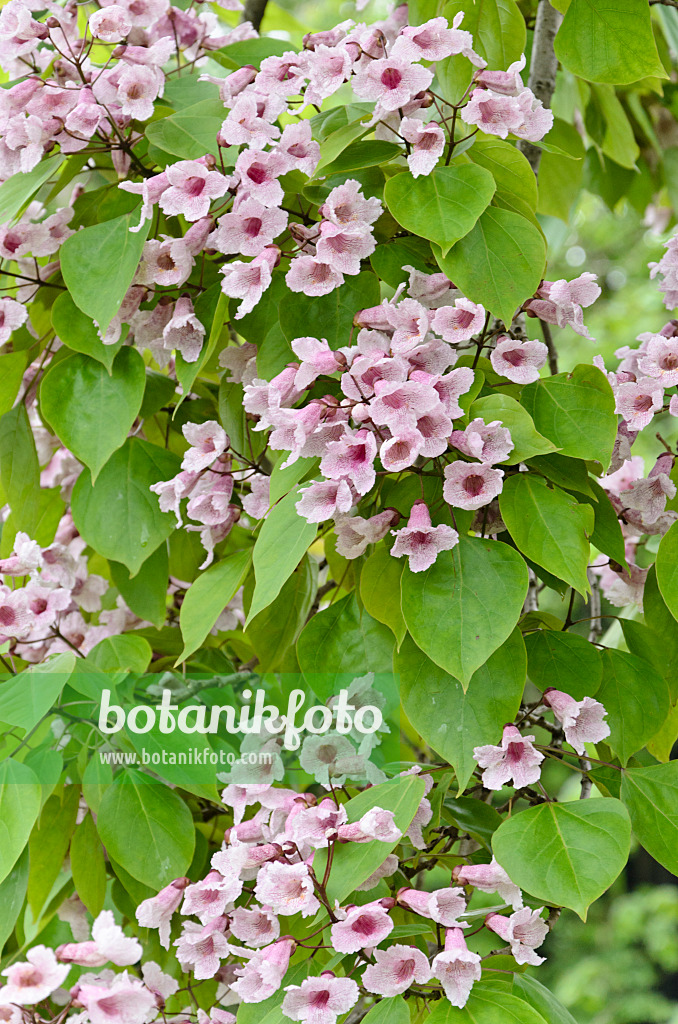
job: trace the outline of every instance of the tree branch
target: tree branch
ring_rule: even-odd
[[[554,52],[554,39],[562,21],[562,15],[546,0],[539,0],[536,19],[528,85],[538,100],[542,101],[544,107],[550,107],[552,96],[554,91],[558,62]],[[533,171],[537,176],[541,157],[541,149],[524,140],[519,143],[519,147],[529,161]]]
[[[244,8],[243,18],[243,22],[250,22],[255,30],[259,31],[265,12],[268,0],[246,0]]]

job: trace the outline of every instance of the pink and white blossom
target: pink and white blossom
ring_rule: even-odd
[[[468,510],[476,510],[490,503],[503,489],[503,471],[484,463],[468,463],[458,460],[446,466],[444,472],[445,482],[443,486],[443,497],[451,506]]]
[[[548,933],[548,926],[540,917],[542,908],[533,911],[527,906],[516,911],[508,917],[497,914],[489,914],[485,921],[486,927],[493,931],[509,944],[511,953],[518,964],[526,964],[537,966],[544,962],[544,958],[537,955],[534,950],[542,944]]]
[[[459,539],[457,531],[444,523],[432,527],[429,510],[425,502],[421,501],[413,504],[407,526],[397,531],[392,531],[396,539],[391,552],[394,557],[408,556],[410,572],[423,572],[434,564],[439,552],[450,550],[457,544]]]
[[[460,1008],[466,1005],[473,985],[481,978],[481,957],[468,949],[464,935],[460,928],[454,927],[446,931],[444,951],[436,955],[431,964],[431,972],[433,977],[440,981],[447,999],[451,1005]]]
[[[606,712],[602,704],[587,695],[581,701],[577,701],[568,694],[549,687],[544,693],[544,701],[553,710],[554,714],[563,726],[567,742],[581,755],[585,754],[585,743],[597,743],[610,735],[610,727],[604,720]]]
[[[523,737],[514,725],[505,725],[500,746],[484,745],[474,748],[473,755],[480,768],[484,769],[482,776],[483,785],[488,789],[497,790],[511,782],[516,789],[532,785],[541,777],[541,763],[545,756],[533,746],[534,736]]]

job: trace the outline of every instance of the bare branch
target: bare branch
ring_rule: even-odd
[[[268,0],[246,0],[244,8],[243,19],[244,22],[250,22],[255,30],[259,31],[265,12]]]
[[[554,40],[563,16],[546,0],[539,0],[536,19],[528,85],[537,99],[541,100],[545,107],[550,107],[552,96],[554,91],[558,62],[554,52]],[[527,158],[536,176],[537,175],[541,158],[541,149],[525,141],[521,141],[518,146]]]

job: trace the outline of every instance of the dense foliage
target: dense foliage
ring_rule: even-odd
[[[239,2],[7,3],[0,11],[0,62],[8,80],[0,97],[0,479],[4,508],[0,550],[0,868],[1,1020],[128,1024],[174,1019],[216,1024],[298,1021],[572,1024],[568,1011],[538,979],[544,943],[564,910],[582,918],[620,875],[636,842],[669,871],[678,872],[678,774],[671,753],[678,734],[678,499],[672,424],[678,413],[678,319],[657,328],[659,310],[678,306],[678,236],[669,236],[642,286],[651,321],[603,346],[617,357],[607,366],[585,322],[602,291],[592,268],[552,281],[546,235],[585,190],[614,208],[621,197],[662,229],[673,225],[677,12],[621,0],[612,12],[586,0],[566,4],[413,0],[374,24],[348,19],[310,34],[271,3],[260,33],[240,15]]]

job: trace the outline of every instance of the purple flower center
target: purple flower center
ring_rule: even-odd
[[[382,72],[381,79],[382,84],[388,89],[397,89],[402,80],[402,74],[395,68],[387,68]]]
[[[251,238],[256,238],[261,231],[262,226],[262,222],[261,218],[256,217],[246,218],[243,225],[245,234]]]
[[[475,474],[471,474],[464,480],[463,487],[469,496],[476,497],[482,493],[484,486],[484,479],[482,476]]]
[[[647,412],[652,408],[653,400],[651,395],[641,395],[636,398],[634,402],[634,410],[640,412]]]
[[[7,605],[3,606],[0,606],[0,626],[9,626],[14,624],[16,620],[16,615],[12,607]]]

